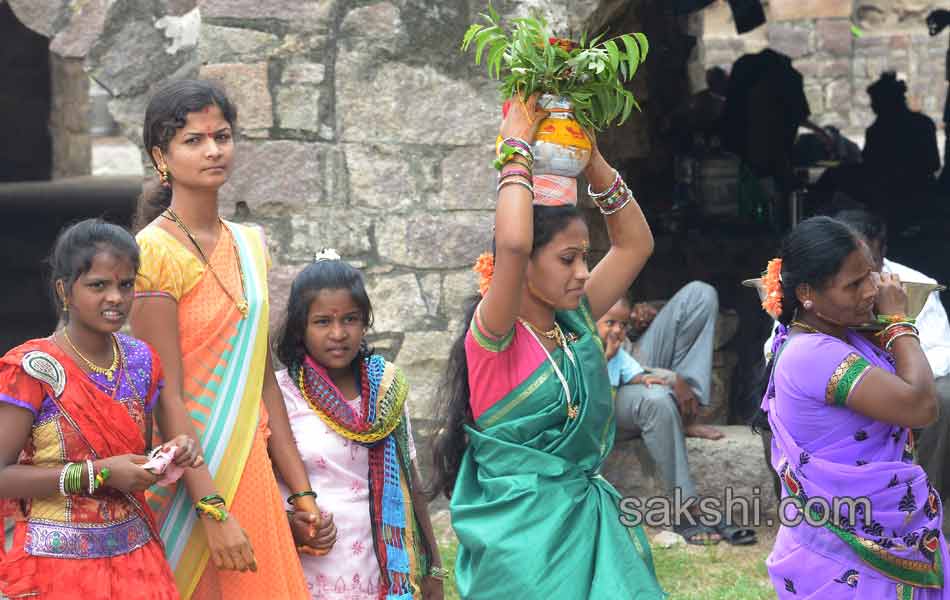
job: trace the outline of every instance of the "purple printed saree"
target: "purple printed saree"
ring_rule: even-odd
[[[772,429],[772,465],[782,480],[784,514],[789,519],[808,511],[810,520],[794,526],[782,525],[766,564],[779,598],[901,598],[932,599],[950,597],[950,586],[945,586],[946,544],[941,530],[942,510],[940,500],[921,467],[914,463],[913,439],[909,429],[877,421],[848,409],[848,399],[872,368],[895,372],[889,356],[859,335],[849,331],[848,342],[821,334],[800,333],[786,338],[784,330],[776,338],[777,356],[774,371],[762,404]],[[843,501],[851,497],[858,501],[851,505]]]

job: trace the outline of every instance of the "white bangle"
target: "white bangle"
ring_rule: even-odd
[[[65,481],[67,469],[74,463],[67,462],[61,471],[59,479],[59,492],[63,497],[67,497],[68,495],[65,489]]]
[[[521,179],[509,178],[500,182],[497,187],[497,192],[500,193],[503,187],[507,185],[514,184],[524,186],[530,193],[533,200],[534,194],[533,186],[525,180]]]
[[[89,495],[92,496],[95,492],[95,480],[94,465],[92,459],[86,459],[87,474],[88,480],[87,487]]]
[[[588,185],[588,195],[594,200],[602,198],[608,196],[612,192],[616,191],[618,184],[617,180],[620,179],[620,175],[618,171],[614,168],[615,177],[611,184],[607,187],[605,191],[599,193],[595,193],[591,185]]]
[[[919,335],[911,331],[905,331],[897,334],[889,340],[885,346],[885,351],[890,354],[893,343],[898,339],[905,336],[912,336],[919,341],[920,341]]]

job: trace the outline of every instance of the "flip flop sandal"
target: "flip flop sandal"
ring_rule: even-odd
[[[757,537],[755,531],[750,528],[724,524],[720,524],[713,528],[720,536],[730,544],[736,546],[752,545],[757,543]]]
[[[719,544],[723,536],[714,529],[698,523],[694,525],[686,525],[674,528],[673,531],[683,537],[687,544],[701,546],[711,546]],[[719,539],[714,538],[710,539],[710,536],[719,534]],[[707,538],[701,538],[705,534]]]

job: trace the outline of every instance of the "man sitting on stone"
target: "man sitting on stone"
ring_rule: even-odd
[[[695,281],[684,286],[658,311],[652,304],[636,303],[630,313],[630,331],[638,336],[635,343],[625,339],[625,344],[630,352],[641,364],[648,365],[652,373],[663,376],[666,385],[670,388],[683,421],[685,436],[716,440],[723,437],[723,433],[713,427],[695,422],[701,408],[710,404],[713,349],[715,326],[718,315],[718,295],[713,287],[703,282]]]
[[[706,284],[694,282],[681,289],[656,316],[648,329],[656,328],[652,337],[643,336],[639,343],[640,355],[657,360],[662,366],[645,368],[622,347],[629,327],[631,308],[627,298],[620,299],[597,323],[598,332],[604,344],[610,380],[615,392],[615,411],[618,429],[641,434],[646,448],[671,496],[678,487],[683,499],[696,498],[696,489],[689,472],[683,422],[694,415],[701,401],[697,396],[709,388],[712,348],[712,329],[718,309],[716,292]],[[697,522],[677,524],[673,529],[691,544],[705,545],[718,543],[723,538],[734,544],[755,543],[755,533],[748,529],[725,526],[711,528]],[[687,365],[691,370],[705,363],[706,376],[678,373],[676,367]],[[704,362],[693,355],[703,351],[694,351],[694,346],[707,344],[709,357]],[[711,322],[708,342],[704,338],[706,318]],[[694,504],[689,512],[698,518],[698,507]],[[695,377],[706,387],[696,390]]]

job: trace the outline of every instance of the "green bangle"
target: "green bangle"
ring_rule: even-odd
[[[300,498],[305,497],[313,497],[314,499],[318,498],[317,493],[311,490],[307,490],[290,495],[287,499],[287,503],[295,507],[294,501]]]
[[[199,518],[205,515],[209,516],[216,521],[221,522],[226,521],[230,515],[222,505],[213,505],[199,501],[195,506],[196,513]]]
[[[95,489],[98,490],[103,487],[111,475],[111,471],[107,466],[99,471],[95,478]]]
[[[82,493],[82,471],[85,466],[81,463],[71,463],[67,468],[66,484],[65,487],[68,494],[75,495]]]
[[[225,500],[219,494],[215,494],[202,497],[197,503],[216,504],[226,504]]]

